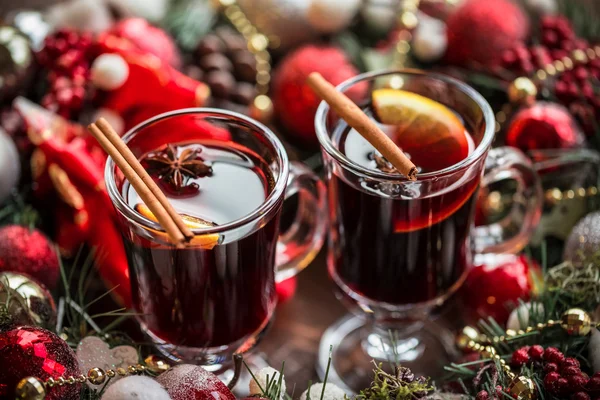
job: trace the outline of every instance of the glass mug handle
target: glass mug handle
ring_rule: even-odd
[[[498,147],[490,150],[485,163],[485,170],[481,185],[482,189],[496,182],[509,179],[516,181],[517,187],[512,206],[507,215],[501,220],[488,225],[474,227],[474,236],[475,252],[480,254],[485,253],[517,253],[525,247],[538,224],[542,214],[543,196],[541,181],[530,160],[520,150],[510,147]]]
[[[325,238],[328,221],[326,206],[327,202],[325,185],[312,170],[300,163],[291,162],[285,200],[296,194],[298,195],[298,207],[294,221],[285,232],[281,232],[278,240],[276,254],[276,281],[280,282],[293,276],[306,267],[315,257],[322,247]]]

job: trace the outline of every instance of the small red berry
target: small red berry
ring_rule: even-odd
[[[557,382],[556,383],[556,392],[557,394],[561,394],[568,393],[569,391],[569,384],[567,379],[563,378],[559,378]]]
[[[482,390],[476,394],[476,400],[487,400],[489,399],[489,395],[487,391],[483,390]]]
[[[495,389],[496,389],[496,395],[498,398],[502,398],[503,389],[501,385],[497,385]]]
[[[545,376],[544,381],[544,386],[548,391],[552,393],[556,393],[557,391],[557,383],[559,379],[561,379],[560,375],[556,372],[550,372]]]
[[[579,375],[572,375],[568,377],[568,390],[571,392],[575,392],[579,391],[584,390],[584,388],[587,383],[587,381],[583,376]]]
[[[581,371],[578,367],[572,366],[568,366],[566,367],[561,369],[561,376],[566,377],[568,377],[574,375],[578,375],[582,372]]]
[[[529,362],[530,360],[527,347],[523,347],[518,349],[512,354],[511,364],[514,366],[521,366]]]
[[[540,345],[535,345],[530,347],[528,353],[531,358],[535,361],[541,361],[543,357],[544,352],[544,348]]]
[[[590,396],[586,392],[580,391],[571,396],[571,400],[591,400]]]
[[[564,360],[564,356],[562,352],[560,352],[557,348],[553,347],[549,347],[545,349],[544,354],[544,360],[548,362],[552,362],[558,364],[559,364]]]
[[[544,367],[544,373],[548,374],[549,373],[558,371],[558,365],[554,363],[547,363]]]
[[[593,377],[589,379],[588,383],[586,385],[586,389],[591,392],[599,392],[600,390],[600,375],[599,373],[595,373]]]
[[[568,357],[563,360],[560,365],[561,369],[563,369],[572,366],[579,368],[580,368],[580,362],[576,359],[572,357]]]

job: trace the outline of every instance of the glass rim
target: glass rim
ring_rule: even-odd
[[[435,178],[455,172],[472,164],[482,156],[489,148],[495,135],[495,118],[491,107],[481,94],[469,85],[447,75],[414,69],[387,69],[359,74],[343,82],[335,88],[342,93],[359,82],[369,81],[382,76],[391,75],[418,76],[435,79],[451,85],[458,89],[473,100],[481,109],[485,125],[484,135],[481,141],[472,153],[461,161],[450,166],[436,171],[419,174],[416,181]],[[315,117],[315,129],[322,148],[331,156],[344,167],[355,173],[372,178],[388,181],[407,182],[413,182],[403,175],[377,171],[364,167],[348,158],[334,145],[328,132],[326,120],[330,107],[325,101],[320,101]]]
[[[276,154],[277,161],[280,165],[280,173],[271,192],[260,206],[247,215],[224,224],[211,227],[191,229],[194,234],[201,234],[224,233],[244,226],[267,214],[273,209],[285,192],[289,173],[289,161],[288,156],[281,142],[273,132],[263,124],[251,118],[236,112],[214,108],[196,107],[175,110],[159,114],[140,123],[127,131],[122,137],[123,141],[127,143],[143,129],[157,122],[178,116],[191,114],[208,115],[215,115],[243,121],[262,134],[273,147]],[[117,210],[127,218],[147,229],[162,232],[166,232],[158,223],[149,219],[137,212],[127,203],[117,187],[114,173],[115,165],[114,160],[109,156],[106,162],[104,173],[104,179],[110,199]]]

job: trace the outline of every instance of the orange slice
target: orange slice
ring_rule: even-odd
[[[188,243],[192,246],[210,250],[216,246],[219,242],[220,236],[219,234],[205,234],[203,235],[195,235]],[[183,220],[188,227],[192,229],[198,229],[215,226],[209,222],[184,214],[180,214]],[[158,222],[157,218],[147,206],[143,203],[136,204],[135,210],[145,217],[155,222]]]
[[[383,88],[372,91],[372,102],[374,110],[377,117],[383,124],[396,126],[393,139],[402,150],[410,155],[412,161],[425,172],[436,171],[453,165],[467,157],[470,151],[469,135],[459,118],[448,108],[440,103],[415,93],[396,89]]]

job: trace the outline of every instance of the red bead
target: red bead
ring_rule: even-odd
[[[487,391],[483,390],[482,390],[476,394],[476,400],[487,400],[489,399],[489,395]]]
[[[586,392],[580,391],[571,396],[571,400],[591,400],[590,396]]]
[[[583,376],[579,375],[572,375],[567,378],[568,382],[568,390],[571,392],[575,392],[583,390],[586,385],[588,381]]]
[[[573,375],[578,375],[582,372],[581,371],[579,367],[572,366],[568,366],[566,367],[561,369],[561,374],[563,377],[567,377]]]
[[[576,359],[572,357],[568,357],[563,360],[560,365],[562,370],[563,369],[569,367],[575,367],[580,368],[580,362]]]
[[[544,354],[544,360],[548,362],[553,362],[559,364],[564,360],[564,356],[562,352],[560,352],[557,348],[553,347],[549,347],[545,349]]]
[[[530,347],[528,353],[531,358],[535,361],[541,361],[543,357],[544,352],[544,348],[540,345],[535,345]]]
[[[528,348],[524,347],[523,348],[517,349],[512,355],[511,364],[514,366],[521,366],[529,362],[530,358],[528,352]]]
[[[555,363],[547,363],[544,367],[544,373],[548,374],[549,373],[558,371],[558,365]]]

